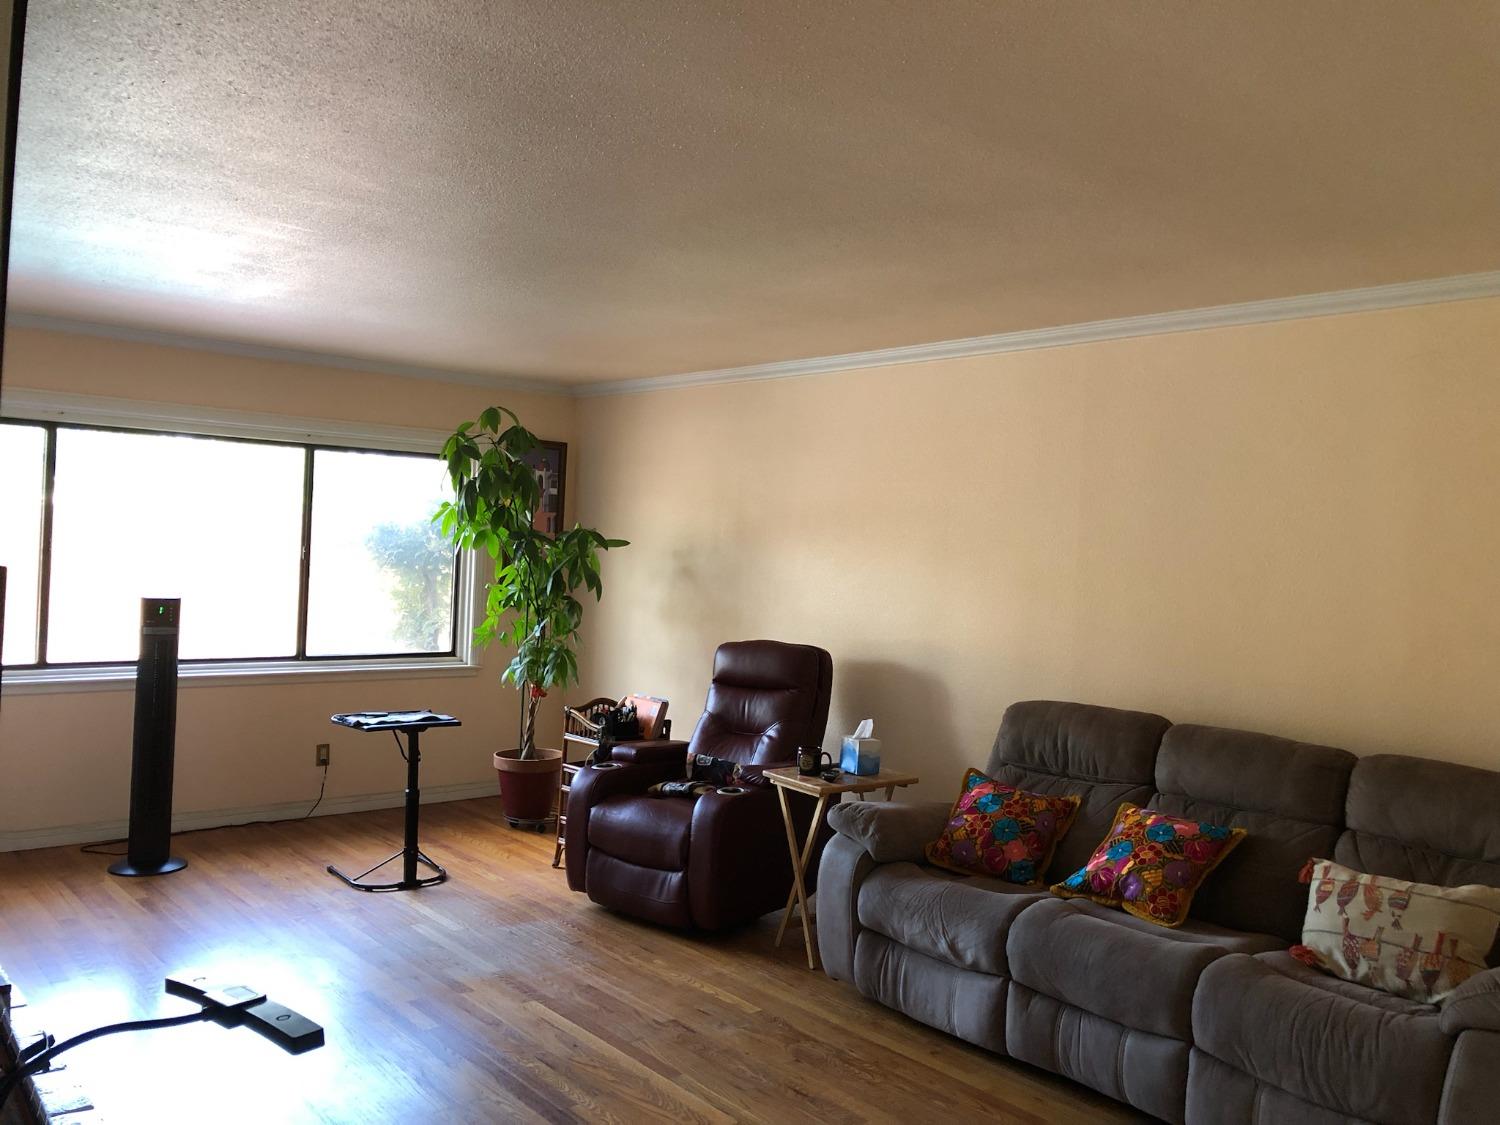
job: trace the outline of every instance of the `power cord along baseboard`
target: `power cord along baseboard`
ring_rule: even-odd
[[[315,800],[307,812],[298,817],[283,818],[279,820],[258,820],[173,832],[173,836],[180,836],[209,831],[218,831],[229,828],[240,828],[260,824],[279,823],[289,820],[302,820],[310,818],[320,806],[325,796],[330,767],[330,762],[325,761],[321,768],[321,774],[319,792]],[[81,853],[118,857],[128,854],[118,846],[129,843],[126,837],[83,845],[78,848]]]

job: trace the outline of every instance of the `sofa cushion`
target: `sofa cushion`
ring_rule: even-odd
[[[1194,1047],[1190,1054],[1186,1108],[1186,1120],[1193,1125],[1231,1122],[1235,1125],[1374,1125],[1367,1120],[1323,1108],[1256,1079]]]
[[[1272,933],[1291,943],[1300,937],[1307,895],[1296,877],[1309,857],[1327,855],[1339,832],[1354,756],[1346,751],[1250,732],[1181,723],[1166,732],[1156,764],[1156,795],[1150,804],[1167,814],[1247,829],[1248,837],[1226,859],[1194,899],[1193,915],[1227,927]]]
[[[663,870],[684,870],[687,865],[689,838],[695,805],[694,801],[661,799],[647,796],[621,795],[608,798],[593,808],[588,821],[588,839],[590,846],[628,863]]]
[[[1351,778],[1344,819],[1347,829],[1338,840],[1332,857],[1345,866],[1394,878],[1448,886],[1477,883],[1500,887],[1500,820],[1495,811],[1500,805],[1500,772],[1399,755],[1373,755],[1359,759]]]
[[[1185,1088],[1188,1075],[1189,1046],[1181,1040],[1142,1032],[1044,995],[1012,981],[1007,993],[1005,1029],[1007,1051],[1015,1058],[1069,1078],[1166,1122],[1181,1123],[1184,1119]]]
[[[1186,920],[1195,892],[1245,836],[1244,830],[1170,816],[1157,810],[1145,810],[1128,803],[1122,805],[1112,826],[1084,866],[1050,889],[1064,897],[1086,897],[1102,905],[1122,907],[1130,915],[1161,926],[1176,927]]]
[[[963,877],[909,863],[882,864],[867,876],[859,891],[858,920],[865,927],[932,958],[973,971],[1009,976],[1005,943],[1010,926],[1025,907],[1047,899],[1045,891],[989,877]]]
[[[854,978],[857,989],[865,996],[921,1022],[1002,1055],[1005,1050],[1006,995],[1010,982],[1006,977],[963,969],[927,956],[868,929],[858,936],[854,962]]]
[[[1206,966],[1232,952],[1258,952],[1281,947],[1275,937],[1236,932],[1193,920],[1170,930],[1085,900],[1049,899],[1029,907],[1011,924],[1005,950],[1012,978],[1035,991],[1134,1029],[1183,1040],[1189,1039],[1194,988]]]
[[[1043,874],[1044,881],[1052,882],[1081,866],[1113,820],[1116,809],[1124,800],[1143,805],[1153,793],[1155,760],[1162,737],[1171,723],[1160,715],[1074,703],[1047,701],[1028,701],[1012,704],[1005,712],[984,773],[1005,784],[1048,796],[1077,795],[1082,803],[1071,829],[1059,844],[1051,864]]]
[[[943,831],[926,847],[926,857],[931,864],[963,873],[994,876],[1016,884],[1038,885],[1059,840],[1066,834],[1079,808],[1078,796],[1044,796],[1000,783],[971,768],[965,775]]]
[[[1203,972],[1193,1003],[1192,1035],[1198,1048],[1253,1078],[1337,1113],[1398,1125],[1426,1125],[1436,1119],[1452,1040],[1439,1029],[1437,1009],[1332,977],[1301,964],[1285,952],[1221,958]]]

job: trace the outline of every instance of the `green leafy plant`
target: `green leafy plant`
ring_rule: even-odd
[[[418,651],[428,651],[448,647],[454,556],[452,543],[431,524],[419,522],[411,525],[381,524],[366,537],[365,546],[370,555],[393,579],[391,597],[397,619],[394,635],[398,641]]]
[[[628,545],[576,524],[552,537],[535,528],[542,495],[534,468],[524,459],[541,444],[510,409],[490,406],[475,420],[461,424],[444,444],[442,452],[454,492],[454,499],[442,502],[433,518],[445,539],[460,548],[487,553],[494,565],[493,581],[488,585],[484,617],[475,630],[475,642],[483,647],[499,639],[516,650],[501,679],[522,689],[521,758],[535,756],[535,711],[549,689],[578,682],[576,644],[584,607],[574,594],[582,588],[600,599],[599,552]]]

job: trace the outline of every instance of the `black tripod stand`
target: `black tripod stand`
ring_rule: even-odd
[[[368,892],[401,891],[434,885],[445,881],[448,876],[446,870],[426,856],[419,848],[418,835],[420,801],[419,778],[420,753],[419,742],[420,732],[431,727],[460,726],[460,721],[450,716],[425,711],[405,712],[370,712],[334,715],[331,722],[363,731],[391,730],[407,764],[407,784],[405,792],[405,827],[403,848],[355,877],[348,876],[330,864],[326,870],[351,887]],[[364,882],[364,878],[398,859],[402,859],[402,877],[399,882],[379,883]],[[435,871],[435,875],[418,876],[418,862]],[[407,745],[401,749],[400,733],[407,734]]]

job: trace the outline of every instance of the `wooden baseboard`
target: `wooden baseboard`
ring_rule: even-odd
[[[124,838],[129,822],[122,820],[0,832],[0,852],[17,851],[100,842]],[[312,801],[296,801],[272,805],[183,812],[173,816],[173,833],[263,821],[287,820],[304,816]],[[403,790],[325,798],[314,814],[318,817],[401,806],[404,800]],[[422,787],[423,804],[472,799],[497,794],[496,782],[491,778],[481,781]]]

